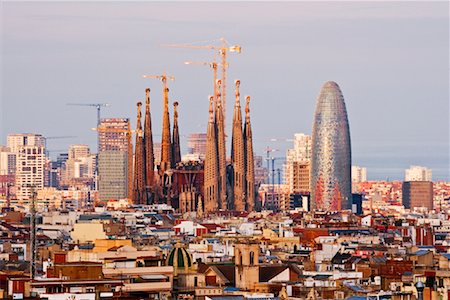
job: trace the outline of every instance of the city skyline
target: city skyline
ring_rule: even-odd
[[[411,165],[422,165],[433,169],[433,180],[449,180],[448,153],[448,28],[448,3],[290,3],[285,5],[266,3],[202,4],[204,11],[198,12],[194,8],[201,4],[160,3],[18,3],[4,2],[2,9],[2,94],[1,143],[6,144],[7,133],[35,132],[48,136],[77,135],[73,140],[55,140],[47,145],[53,149],[68,149],[69,144],[87,144],[95,151],[96,135],[90,128],[95,127],[95,112],[92,108],[70,107],[66,103],[109,102],[111,106],[103,110],[103,117],[129,117],[132,121],[131,127],[135,129],[135,104],[148,86],[152,89],[152,105],[155,140],[160,141],[162,109],[161,83],[140,78],[145,73],[159,74],[166,71],[177,79],[169,83],[170,103],[178,100],[182,152],[186,153],[186,137],[191,133],[199,132],[206,133],[208,97],[212,92],[212,74],[206,67],[182,65],[186,60],[209,61],[214,57],[211,50],[170,49],[161,47],[162,43],[180,43],[214,39],[223,36],[233,44],[241,44],[242,54],[230,55],[229,84],[235,79],[242,79],[244,90],[253,96],[252,116],[255,154],[264,156],[264,148],[268,146],[279,149],[274,155],[282,157],[291,144],[270,142],[271,138],[291,138],[297,132],[312,133],[311,126],[317,91],[325,80],[335,80],[344,90],[351,128],[353,163],[367,168],[369,179],[403,179],[404,170]],[[227,104],[227,131],[230,138],[232,103],[229,96]],[[218,10],[223,12],[209,29],[201,25],[215,20],[207,13]],[[247,17],[251,10],[259,11],[260,17]],[[266,33],[266,41],[256,38],[255,33]],[[188,26],[184,35],[176,32],[182,26]],[[193,120],[189,117],[198,110],[200,118]],[[182,12],[187,6],[193,12],[185,16]],[[169,8],[172,14],[161,14]],[[271,15],[271,8],[279,14]],[[20,110],[15,103],[23,103]],[[270,108],[278,102],[277,109]]]

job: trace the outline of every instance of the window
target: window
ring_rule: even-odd
[[[250,254],[250,265],[252,265],[253,267],[254,263],[254,256],[255,256],[253,251],[251,251]]]

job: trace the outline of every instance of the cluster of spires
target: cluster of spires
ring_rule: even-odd
[[[249,109],[250,97],[246,96],[245,121],[242,120],[239,89],[240,81],[235,80],[235,101],[233,119],[231,154],[231,160],[227,162],[226,153],[225,117],[221,97],[221,81],[217,79],[214,96],[210,96],[209,119],[207,131],[206,154],[204,165],[204,177],[203,196],[199,194],[196,211],[210,213],[220,210],[253,211],[255,207],[255,197],[252,134]],[[181,160],[177,107],[179,102],[173,102],[174,108],[173,130],[171,135],[169,110],[168,89],[164,83],[163,96],[163,121],[161,151],[161,161],[157,168],[158,172],[155,172],[155,168],[150,108],[150,89],[146,88],[146,99],[144,128],[142,129],[141,101],[137,103],[137,116],[134,169],[133,192],[132,198],[134,204],[147,204],[158,203],[165,198],[165,202],[170,205],[171,200],[170,189],[172,171]]]
[[[220,210],[253,211],[255,206],[255,187],[253,157],[252,134],[249,110],[250,97],[246,96],[246,102],[244,128],[242,128],[242,120],[239,89],[240,83],[239,79],[235,81],[235,94],[236,98],[234,107],[232,136],[231,161],[227,166],[225,143],[225,128],[223,110],[223,105],[221,100],[220,87],[221,83],[218,79],[214,97],[210,95],[209,116],[207,135],[206,154],[204,166],[204,210],[206,213]]]
[[[181,161],[180,144],[178,125],[178,114],[177,110],[178,102],[174,102],[174,119],[172,137],[170,131],[170,123],[168,94],[169,90],[164,84],[163,97],[163,121],[161,151],[161,161],[156,175],[153,148],[152,128],[150,110],[150,89],[146,88],[146,104],[145,111],[144,130],[142,130],[141,119],[141,102],[137,102],[137,122],[136,133],[135,156],[134,170],[133,193],[132,198],[134,204],[146,204],[157,203],[163,195],[166,183],[167,171],[175,167],[177,163]]]

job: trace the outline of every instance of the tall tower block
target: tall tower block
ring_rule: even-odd
[[[314,118],[312,140],[311,184],[311,205],[313,209],[328,211],[337,211],[343,209],[350,209],[351,205],[351,153],[350,134],[346,108],[343,95],[338,85],[335,82],[329,81],[323,85],[317,100],[317,104]]]

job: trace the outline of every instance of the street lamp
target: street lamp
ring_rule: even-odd
[[[420,280],[416,282],[415,286],[417,290],[418,294],[418,300],[423,300],[423,292],[425,287],[424,283]]]

